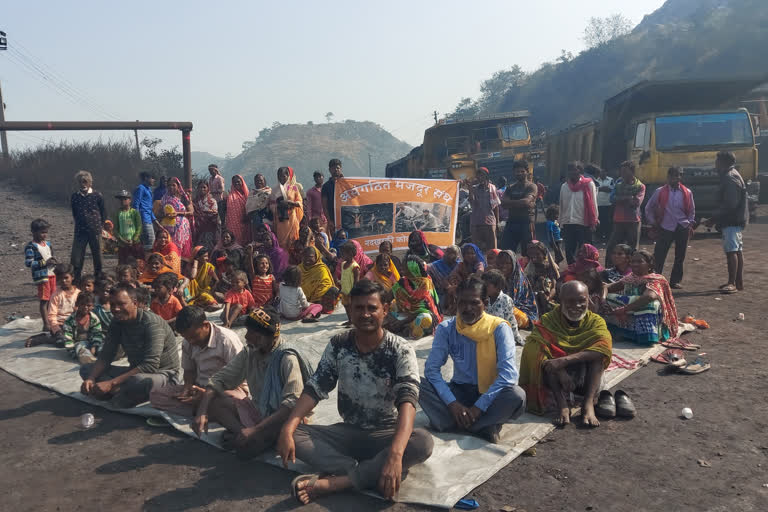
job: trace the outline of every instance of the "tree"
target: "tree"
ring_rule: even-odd
[[[334,114],[334,113],[329,111],[329,112],[326,113],[324,117],[325,117],[328,123],[331,123],[332,120],[335,115]]]
[[[589,48],[594,48],[602,46],[606,44],[610,41],[630,33],[632,29],[632,21],[621,14],[617,13],[604,18],[600,17],[591,17],[585,30],[583,40]]]
[[[141,142],[141,146],[145,148],[144,155],[142,161],[144,167],[157,175],[174,176],[181,176],[183,156],[179,151],[177,146],[167,149],[158,150],[159,144],[163,142],[162,139],[145,137]]]
[[[471,117],[477,115],[479,109],[477,104],[473,102],[470,97],[463,97],[460,101],[451,115],[451,117]]]
[[[494,111],[513,90],[521,86],[525,81],[527,75],[517,64],[508,69],[496,72],[491,78],[484,81],[481,85],[481,97],[479,101],[481,110],[486,111]]]

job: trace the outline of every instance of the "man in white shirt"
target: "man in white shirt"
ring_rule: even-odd
[[[611,200],[611,194],[615,187],[614,179],[608,175],[606,171],[591,163],[585,168],[585,172],[591,168],[590,174],[596,176],[595,181],[597,189],[597,202],[599,225],[596,233],[599,240],[606,240],[610,234],[612,229],[613,207]]]
[[[583,169],[581,162],[572,162],[568,164],[567,181],[561,185],[560,202],[560,221],[564,243],[564,247],[568,264],[573,263],[578,249],[582,244],[592,242],[594,232],[599,224],[597,210],[597,191],[593,180],[582,175]]]

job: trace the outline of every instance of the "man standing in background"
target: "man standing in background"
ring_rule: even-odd
[[[322,193],[324,178],[323,174],[319,171],[313,172],[314,186],[309,189],[306,194],[307,207],[305,211],[309,212],[306,216],[310,221],[314,218],[318,218],[321,226],[325,227],[327,223],[327,219],[323,208]]]
[[[596,188],[593,180],[582,175],[583,169],[581,162],[572,162],[568,164],[567,180],[561,186],[559,206],[560,206],[560,221],[564,243],[567,263],[570,264],[574,262],[576,252],[580,245],[591,242],[598,223]]]
[[[226,199],[225,183],[224,179],[219,170],[217,164],[209,164],[208,169],[210,176],[208,181],[209,187],[209,191],[212,197],[217,201],[218,211],[222,224],[226,219],[226,206],[225,197]]]
[[[614,181],[605,171],[593,164],[589,164],[586,168],[593,168],[591,174],[596,176],[595,182],[597,187],[598,193],[597,199],[599,224],[597,235],[599,240],[606,240],[610,235],[612,229],[613,217],[613,206],[611,202],[611,196],[615,186]]]
[[[152,173],[147,171],[143,171],[139,174],[141,182],[133,193],[132,208],[138,211],[141,217],[142,227],[140,240],[145,251],[151,251],[155,242],[154,225],[156,218],[153,211],[153,203],[154,193],[152,189],[155,179]]]
[[[342,161],[334,158],[329,161],[329,172],[331,176],[329,180],[322,186],[321,191],[322,205],[327,220],[328,232],[329,236],[333,237],[336,231],[335,220],[335,181],[343,178],[342,167]]]
[[[616,183],[613,195],[614,209],[612,231],[606,248],[605,267],[611,267],[611,255],[614,247],[620,243],[625,243],[635,250],[639,247],[641,224],[641,207],[645,193],[645,186],[635,175],[636,168],[634,162],[626,161],[620,165],[620,178]]]
[[[481,251],[486,252],[491,249],[495,249],[497,245],[496,232],[499,220],[499,207],[500,203],[495,186],[490,183],[489,170],[481,166],[476,173],[476,184],[468,183],[469,199],[472,209],[470,216],[470,232],[474,243],[479,247]]]
[[[535,207],[538,190],[537,186],[529,180],[528,169],[528,164],[524,159],[513,162],[513,171],[516,182],[507,186],[500,205],[508,211],[507,220],[501,243],[501,249],[518,251],[518,244],[521,248],[521,253],[525,253],[528,244],[533,238],[533,220],[535,216]]]
[[[71,207],[74,220],[74,236],[71,253],[71,263],[74,268],[74,274],[75,282],[79,284],[84,261],[86,246],[90,246],[94,268],[94,273],[98,278],[102,273],[101,232],[106,216],[102,194],[92,189],[93,178],[90,172],[82,170],[76,173],[75,177],[79,190],[71,195]]]

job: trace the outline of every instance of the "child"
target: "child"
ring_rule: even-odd
[[[331,287],[321,298],[322,314],[331,314],[334,312],[339,300],[340,294],[340,290],[336,287]]]
[[[562,239],[559,222],[559,205],[552,205],[547,208],[545,215],[547,220],[546,226],[547,238],[547,242],[551,249],[554,255],[555,261],[558,264],[563,261],[564,257],[562,247]]]
[[[195,305],[208,310],[216,309],[219,305],[213,295],[213,290],[219,279],[216,273],[215,267],[209,260],[210,254],[208,249],[202,246],[197,246],[193,251],[193,262],[190,275],[194,278],[189,283],[190,300],[188,301],[189,305]]]
[[[292,265],[287,268],[283,275],[283,281],[279,286],[279,311],[282,316],[289,320],[296,320],[301,318],[303,322],[316,322],[323,307],[319,304],[309,303],[304,292],[301,287],[301,272],[298,267]]]
[[[490,249],[485,253],[486,261],[487,264],[485,268],[490,269],[497,268],[496,261],[500,251],[499,249]]]
[[[118,249],[118,244],[114,234],[114,223],[110,220],[105,220],[102,226],[101,235],[101,242],[102,252],[105,254],[115,254]]]
[[[94,293],[95,287],[95,277],[91,274],[87,274],[80,278],[79,288],[81,292],[85,292]]]
[[[127,284],[133,287],[137,287],[137,272],[135,268],[127,264],[121,264],[116,268],[116,272],[117,284]]]
[[[96,302],[93,309],[101,324],[102,329],[105,333],[108,331],[112,321],[112,315],[110,307],[110,293],[111,283],[105,279],[101,279],[95,283],[95,289],[94,294]]]
[[[525,344],[518,330],[518,324],[514,314],[515,308],[513,299],[503,291],[505,284],[505,279],[503,275],[499,270],[491,269],[481,275],[481,278],[486,285],[488,297],[488,305],[486,309],[486,313],[503,319],[507,321],[512,329],[515,341],[519,345]]]
[[[32,221],[31,230],[33,240],[25,246],[25,265],[31,269],[33,282],[37,287],[37,293],[39,301],[39,310],[43,323],[43,332],[48,332],[50,328],[47,313],[49,301],[56,290],[56,280],[53,269],[57,262],[53,256],[51,244],[47,241],[47,237],[50,224],[41,217]]]
[[[252,245],[249,245],[247,251],[246,268],[251,279],[251,288],[256,307],[259,308],[273,301],[278,292],[278,282],[274,279],[271,261],[268,256],[261,254],[254,257],[253,254],[254,249]]]
[[[138,308],[146,311],[150,309],[151,295],[150,289],[146,287],[138,287],[136,292],[137,296],[137,304]]]
[[[252,310],[256,309],[254,298],[251,293],[247,288],[248,282],[246,273],[238,270],[233,272],[233,279],[232,288],[228,291],[224,297],[225,306],[221,316],[221,320],[226,328],[231,328],[235,321],[242,316],[243,320]]]
[[[92,293],[83,291],[78,296],[75,303],[75,311],[67,318],[62,327],[62,332],[65,340],[64,346],[74,358],[78,359],[81,365],[96,362],[96,356],[103,346],[104,334],[102,327],[97,315],[93,313],[94,297]]]
[[[152,284],[154,298],[151,303],[150,310],[168,322],[171,327],[174,327],[177,314],[184,307],[174,294],[178,283],[178,279],[174,273],[169,272],[160,275]]]
[[[46,333],[31,337],[26,341],[25,346],[29,347],[45,343],[52,343],[59,347],[64,347],[64,339],[62,331],[62,325],[72,313],[75,307],[75,302],[79,293],[79,289],[73,285],[74,277],[74,267],[70,264],[57,264],[54,269],[54,273],[58,289],[51,297],[48,306],[48,320],[50,335]]]
[[[218,275],[217,273],[218,279],[213,289],[213,297],[219,302],[224,302],[224,298],[227,292],[231,290],[234,282],[235,263],[233,259],[229,257],[224,257],[217,267]]]
[[[354,244],[347,242],[341,248],[342,257],[341,274],[341,278],[338,284],[341,291],[342,300],[348,319],[344,324],[346,326],[351,326],[351,319],[349,313],[350,293],[354,285],[360,278],[360,266],[355,260],[357,249]]]
[[[379,253],[388,255],[398,271],[401,276],[403,274],[402,261],[398,257],[393,254],[393,247],[391,242],[387,240],[380,242],[379,249]]]
[[[324,227],[321,223],[321,217],[316,217],[309,220],[308,225],[315,237],[316,242],[316,246],[319,248],[321,245],[327,249],[329,248],[330,244],[329,238],[325,231]]]
[[[118,263],[123,264],[127,263],[127,259],[130,255],[138,259],[143,259],[143,247],[140,241],[142,229],[142,222],[141,217],[138,211],[131,207],[131,195],[127,190],[123,190],[115,196],[120,202],[120,208],[115,214],[114,219],[115,233],[118,249]]]
[[[558,267],[546,246],[541,242],[537,240],[533,240],[528,244],[527,251],[527,263],[524,268],[525,275],[536,297],[536,302],[539,315],[542,315],[557,306],[554,300],[556,293],[556,286],[560,276]]]

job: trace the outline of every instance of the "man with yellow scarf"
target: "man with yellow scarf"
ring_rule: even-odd
[[[570,423],[570,410],[567,398],[572,391],[584,397],[582,406],[583,422],[586,426],[595,427],[600,426],[595,414],[594,404],[605,368],[609,365],[612,357],[612,339],[605,322],[599,315],[588,310],[589,293],[586,285],[579,281],[570,281],[562,285],[560,292],[561,304],[543,316],[535,325],[532,333],[528,337],[521,357],[520,384],[526,392],[529,413],[542,414],[551,407],[553,398],[558,411],[554,424],[564,426]]]
[[[474,276],[457,285],[457,316],[440,324],[436,330],[432,348],[425,365],[425,377],[421,379],[419,403],[436,431],[454,430],[465,431],[483,438],[496,445],[500,439],[500,431],[503,424],[520,416],[525,408],[526,399],[524,391],[517,385],[518,373],[515,364],[515,340],[512,328],[505,320],[485,313],[487,294],[486,283]],[[449,355],[453,362],[454,372],[450,382],[446,383],[442,377],[441,370]]]

